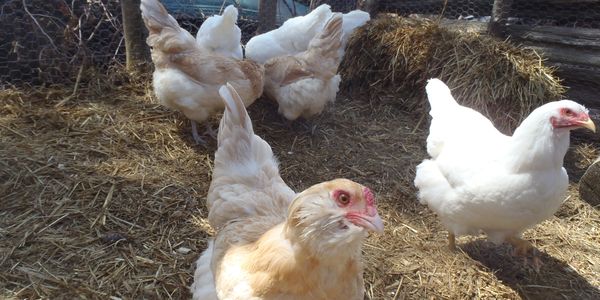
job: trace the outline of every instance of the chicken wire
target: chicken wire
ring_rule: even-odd
[[[6,0],[0,7],[0,26],[3,30],[0,34],[0,82],[16,84],[26,83],[37,84],[63,83],[74,79],[84,64],[105,68],[115,61],[123,61],[124,49],[119,1],[112,1],[20,0]]]
[[[497,3],[505,3],[501,8],[504,23],[510,24],[541,25],[554,26],[561,26],[591,28],[600,28],[600,1],[594,0],[504,0]],[[379,3],[380,11],[393,12],[406,16],[413,14],[442,16],[451,19],[461,19],[487,21],[491,18],[494,0],[408,0],[402,1],[384,0]]]
[[[4,0],[0,5],[0,72],[0,85],[36,85],[69,84],[76,82],[79,74],[109,74],[112,70],[123,68],[125,61],[125,46],[123,34],[121,9],[119,0]],[[221,12],[226,5],[233,4],[238,7],[240,18],[238,25],[242,31],[243,44],[255,33],[258,23],[258,1],[238,0],[161,0],[167,9],[178,21],[182,27],[195,35],[203,20],[207,17]],[[281,23],[291,16],[306,14],[310,5],[310,1],[278,0],[277,23]],[[327,2],[340,11],[346,12],[356,7],[356,1],[335,0]],[[95,72],[81,72],[90,69]]]
[[[535,49],[544,54],[550,64],[558,68],[558,75],[563,79],[566,86],[570,88],[568,96],[575,98],[583,98],[589,102],[598,105],[596,94],[600,93],[600,64],[593,54],[600,52],[600,1],[596,0],[436,0],[406,0],[402,1],[388,0],[380,0],[379,5],[380,12],[390,12],[405,16],[417,15],[423,17],[430,17],[479,22],[483,25],[479,27],[485,29],[493,14],[497,25],[495,33],[503,38],[507,37],[516,42]],[[545,30],[544,35],[530,29]],[[555,31],[559,34],[547,34]]]

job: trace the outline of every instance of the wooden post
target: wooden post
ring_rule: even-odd
[[[145,71],[150,60],[150,55],[149,48],[146,44],[145,39],[147,34],[141,15],[140,4],[142,0],[121,0],[122,21],[126,52],[126,67],[128,72],[141,72]]]
[[[598,206],[600,209],[600,156],[587,170],[580,180],[579,184],[579,190],[581,199],[585,201],[594,206]]]
[[[504,29],[506,21],[509,16],[511,7],[514,0],[495,0],[493,5],[491,19],[489,23],[488,31],[492,35],[500,37],[504,37],[505,34]]]
[[[260,34],[271,30],[275,28],[277,21],[276,17],[277,9],[277,0],[259,0],[259,23],[255,34]]]
[[[360,0],[358,4],[358,9],[360,9],[369,13],[371,17],[371,18],[375,18],[377,14],[379,6],[379,1],[377,0]]]

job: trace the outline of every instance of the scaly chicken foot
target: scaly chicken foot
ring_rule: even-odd
[[[539,273],[540,268],[543,264],[540,259],[539,252],[530,242],[520,238],[516,237],[508,237],[505,241],[512,245],[513,249],[513,255],[523,257],[524,265],[530,265],[535,271]],[[531,257],[531,263],[529,263],[528,257]]]
[[[192,131],[192,135],[195,142],[200,145],[206,146],[207,143],[206,142],[198,133],[197,124],[195,121],[191,120]]]
[[[207,142],[202,138],[198,132],[198,126],[196,122],[192,120],[189,121],[191,121],[192,129],[192,135],[195,142],[200,145],[206,146]],[[203,134],[203,135],[207,135],[215,139],[217,139],[217,131],[213,129],[211,125],[209,123],[205,123],[206,128]]]
[[[207,135],[215,139],[217,139],[217,135],[218,131],[213,128],[212,127],[209,123],[206,123],[206,129],[204,133],[204,135]]]

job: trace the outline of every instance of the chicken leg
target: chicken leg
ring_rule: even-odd
[[[195,121],[191,120],[192,132],[192,134],[194,141],[198,144],[206,146],[206,142],[198,133],[197,124]]]
[[[201,145],[206,146],[207,142],[199,135],[196,122],[192,120],[189,121],[191,121],[192,129],[192,134],[193,138],[196,143]],[[215,139],[217,139],[217,131],[213,129],[209,123],[207,122],[205,126],[206,126],[206,130],[204,131],[203,135],[207,135]]]
[[[539,257],[539,253],[535,247],[528,241],[525,240],[515,236],[506,238],[506,242],[513,246],[513,255],[523,257],[525,264],[528,264],[528,256],[531,252],[531,265],[537,273],[539,271],[542,263]]]

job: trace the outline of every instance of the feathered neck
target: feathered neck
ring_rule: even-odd
[[[538,110],[531,113],[521,124],[515,131],[507,148],[507,154],[508,164],[515,172],[536,170],[555,169],[562,169],[564,157],[568,149],[570,141],[570,130],[563,128],[554,128],[550,122],[550,117],[546,110]]]
[[[360,257],[361,253],[360,248],[357,249],[354,256],[348,256],[341,252],[322,253],[318,255],[310,245],[298,240],[294,236],[288,237],[291,232],[285,229],[287,224],[283,223],[275,227],[265,234],[252,248],[251,254],[245,267],[250,273],[262,275],[255,277],[252,286],[256,293],[266,295],[275,295],[279,294],[292,295],[302,295],[308,299],[354,299],[356,295],[350,297],[346,295],[356,293],[362,295],[363,291],[362,282],[362,265]]]
[[[295,253],[315,257],[319,257],[325,263],[333,258],[337,260],[351,259],[355,259],[357,255],[360,255],[362,246],[362,238],[355,237],[351,238],[343,238],[339,236],[333,236],[329,237],[319,233],[313,228],[302,228],[285,226],[285,237],[291,244]],[[315,227],[319,225],[315,224]]]

